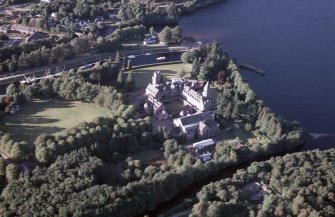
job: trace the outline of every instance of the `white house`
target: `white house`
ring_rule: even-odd
[[[205,148],[209,146],[213,146],[215,145],[215,141],[214,143],[213,139],[206,139],[208,140],[203,140],[199,142],[193,144],[192,147],[196,149],[197,149]]]

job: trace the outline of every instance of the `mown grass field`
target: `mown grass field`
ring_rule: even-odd
[[[23,140],[29,143],[33,143],[37,136],[43,133],[50,134],[57,134],[64,130],[74,127],[80,122],[87,121],[91,121],[95,118],[101,116],[109,116],[110,111],[95,104],[84,103],[80,102],[72,102],[52,100],[35,100],[35,101],[27,103],[16,114],[4,116],[1,120],[1,125],[0,129],[13,135],[15,140]]]
[[[159,71],[163,74],[163,79],[170,79],[176,77],[177,77],[177,72],[183,70],[187,73],[185,77],[189,77],[191,70],[191,65],[187,64],[179,63],[177,64],[172,64],[156,66],[138,69],[132,70],[133,76],[135,80],[135,88],[138,89],[145,88],[151,81],[152,76],[155,71]],[[129,72],[125,72],[124,75],[124,79],[125,81]]]

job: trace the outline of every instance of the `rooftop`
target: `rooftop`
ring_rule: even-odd
[[[206,120],[215,118],[214,117],[214,113],[211,111],[208,111],[200,113],[190,115],[185,117],[181,117],[180,120],[181,122],[184,126],[191,125],[199,124],[200,122]]]
[[[210,145],[214,145],[216,143],[212,140],[214,139],[206,139],[208,140],[203,140],[199,142],[193,144],[193,147],[198,148],[205,147]]]

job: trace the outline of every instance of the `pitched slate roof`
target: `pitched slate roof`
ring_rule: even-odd
[[[205,112],[199,113],[180,118],[181,123],[185,126],[187,125],[191,125],[201,123],[199,122],[203,121],[210,119],[213,119],[214,115],[215,114],[211,111],[207,111]]]

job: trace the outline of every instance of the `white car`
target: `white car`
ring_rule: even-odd
[[[145,53],[145,56],[149,56],[153,54],[150,53]]]
[[[80,67],[81,70],[84,70],[90,68],[94,66],[93,62],[92,64],[87,64],[83,66]]]
[[[157,61],[161,61],[166,60],[166,57],[162,56],[163,57],[157,57],[156,59]]]
[[[133,59],[137,57],[134,55],[129,55],[128,57],[129,59]]]

